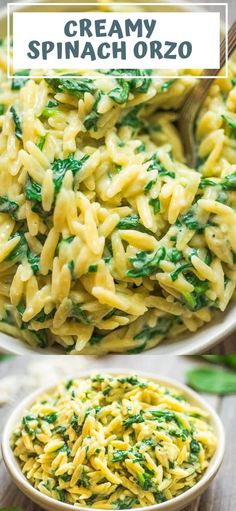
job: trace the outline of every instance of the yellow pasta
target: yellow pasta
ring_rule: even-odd
[[[217,441],[206,412],[190,403],[178,390],[135,375],[125,375],[113,376],[105,374],[97,374],[90,377],[63,381],[49,392],[38,397],[25,413],[20,423],[12,434],[11,446],[23,473],[36,489],[54,499],[77,506],[85,506],[103,509],[112,509],[137,508],[167,501],[184,492],[196,484],[205,472],[217,446]]]
[[[194,71],[190,78],[183,69],[178,71],[178,78],[166,80],[156,71],[160,78],[152,78],[152,71],[136,70],[137,76],[122,81],[109,74],[93,71],[91,79],[84,78],[85,70],[69,79],[61,74],[56,78],[34,79],[15,76],[12,81],[7,80],[5,72],[5,42],[0,49],[0,60],[3,64],[0,77],[0,300],[4,305],[0,327],[4,331],[23,339],[31,345],[43,348],[54,345],[60,346],[62,353],[100,354],[113,351],[134,353],[151,348],[166,338],[173,338],[186,331],[195,331],[213,318],[215,310],[224,311],[234,297],[236,280],[236,230],[235,223],[236,185],[236,103],[235,82],[236,70],[235,55],[229,61],[229,79],[214,81],[197,120],[196,133],[198,148],[198,161],[196,169],[189,169],[185,163],[183,148],[175,123],[178,118],[178,110],[188,92],[197,82]]]

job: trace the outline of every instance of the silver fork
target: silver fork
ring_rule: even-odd
[[[196,118],[200,108],[206,96],[211,83],[219,72],[219,69],[208,69],[204,71],[205,76],[210,76],[210,78],[200,79],[198,84],[192,89],[179,113],[178,126],[182,141],[184,146],[187,165],[194,167],[196,160],[196,146],[194,138],[194,131]],[[228,31],[228,55],[229,57],[236,48],[236,20]],[[224,66],[226,61],[225,44],[225,39],[221,41],[220,50],[220,69]]]

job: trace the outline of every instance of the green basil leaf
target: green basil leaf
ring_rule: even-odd
[[[194,388],[196,390],[202,392],[224,395],[236,393],[236,374],[233,372],[209,366],[207,367],[201,367],[190,370],[186,373],[186,378],[187,384]]]
[[[22,132],[21,121],[19,116],[16,110],[13,106],[11,106],[10,111],[11,112],[13,121],[15,125],[15,134],[19,141],[20,140],[21,142],[22,138]]]

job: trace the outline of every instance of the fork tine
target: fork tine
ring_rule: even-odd
[[[209,87],[216,76],[219,72],[219,69],[206,69],[203,74],[211,78],[201,79],[199,82],[190,92],[186,99],[186,100],[179,113],[178,128],[184,145],[186,161],[192,167],[196,162],[196,149],[194,139],[194,133],[196,118],[199,110],[207,94]],[[228,57],[236,48],[236,20],[231,27],[228,34]],[[220,69],[225,65],[226,57],[225,48],[226,50],[225,37],[220,44]]]

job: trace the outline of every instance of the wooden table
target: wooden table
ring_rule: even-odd
[[[235,354],[236,352],[236,332],[235,332],[232,334],[223,341],[216,346],[210,350],[208,350],[209,353],[216,354]]]
[[[205,395],[205,397],[219,413],[223,421],[226,430],[227,446],[224,462],[215,480],[201,498],[183,511],[236,511],[236,473],[235,469],[236,457],[235,427],[236,411],[236,396],[220,398],[213,396]],[[81,371],[81,365],[83,370],[87,368],[100,370],[104,367],[126,368],[137,370],[149,370],[161,375],[174,377],[180,381],[184,381],[184,374],[186,370],[201,362],[197,357],[170,357],[146,355],[134,355],[132,356],[109,356],[99,359],[92,357],[82,357],[74,358],[63,357],[63,368],[56,370],[59,377],[63,371],[63,376]],[[5,377],[10,378],[18,375],[19,385],[29,372],[30,367],[32,373],[32,364],[42,364],[42,379],[47,378],[49,365],[51,366],[51,373],[54,374],[56,365],[62,363],[62,357],[15,357],[0,363],[0,380]],[[2,460],[0,458],[0,507],[19,507],[25,511],[41,511],[39,507],[28,500],[16,487],[8,475]],[[0,407],[0,432],[3,429],[6,419],[16,403],[31,391],[25,389],[16,393],[14,402]],[[41,367],[37,365],[37,375]],[[37,383],[39,376],[35,376]]]

